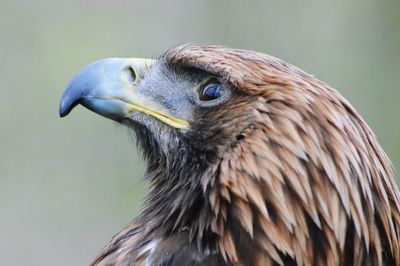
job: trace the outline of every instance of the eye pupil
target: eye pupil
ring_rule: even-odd
[[[208,101],[216,99],[221,97],[223,93],[223,89],[220,83],[210,83],[205,86],[200,94],[200,100],[204,101]]]
[[[207,86],[204,91],[204,96],[214,99],[219,97],[220,95],[220,86],[217,84],[211,84]]]

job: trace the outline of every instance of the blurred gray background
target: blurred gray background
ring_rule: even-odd
[[[95,60],[107,57],[150,57],[158,55],[170,47],[182,43],[219,44],[232,47],[254,50],[274,55],[294,64],[332,85],[351,101],[373,129],[396,168],[400,168],[400,1],[341,0],[337,1],[219,1],[213,0],[191,1],[124,1],[114,0],[14,1],[0,0],[0,249],[1,265],[87,265],[106,242],[135,216],[146,191],[146,182],[141,179],[144,173],[144,167],[131,136],[125,128],[79,107],[63,120],[58,117],[59,99],[68,81],[83,66]]]

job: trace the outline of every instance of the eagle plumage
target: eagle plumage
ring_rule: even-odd
[[[276,58],[256,52],[213,46],[183,45],[172,49],[139,69],[132,66],[131,80],[138,92],[155,102],[162,110],[184,126],[173,126],[172,122],[162,122],[154,115],[136,109],[121,116],[110,115],[97,105],[88,102],[86,95],[72,96],[70,91],[83,82],[71,82],[63,97],[60,111],[64,116],[75,104],[80,103],[92,110],[132,128],[148,162],[147,178],[152,185],[142,213],[111,240],[94,261],[92,265],[400,265],[400,197],[391,164],[369,127],[349,102],[334,89],[294,66]],[[213,105],[188,99],[194,95],[188,87],[197,88],[211,77],[228,92],[224,100]]]

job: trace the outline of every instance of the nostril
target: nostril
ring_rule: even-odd
[[[126,83],[131,84],[135,83],[137,76],[136,72],[132,66],[128,66],[123,70],[122,74],[122,78]]]
[[[135,70],[131,67],[128,68],[129,74],[129,76],[131,80],[131,82],[135,82],[136,80],[136,74]]]

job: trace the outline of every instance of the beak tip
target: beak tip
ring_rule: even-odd
[[[62,118],[68,115],[70,111],[71,110],[69,110],[62,105],[60,105],[59,112],[59,116]]]
[[[68,115],[69,112],[66,111],[61,109],[60,107],[59,114],[60,118],[62,118]]]
[[[59,111],[59,115],[61,118],[67,116],[75,106],[79,103],[79,99],[76,99],[72,101],[68,99],[70,98],[68,97],[63,96],[60,103]]]

